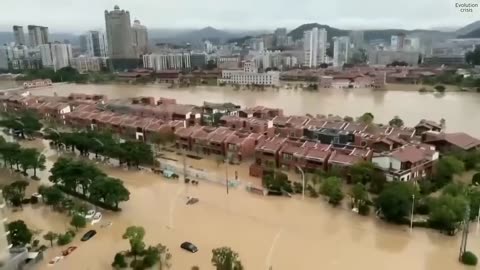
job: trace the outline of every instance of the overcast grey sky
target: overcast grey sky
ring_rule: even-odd
[[[133,21],[136,17],[149,28],[201,28],[207,26],[223,29],[270,29],[283,26],[291,29],[303,23],[316,22],[342,28],[429,28],[442,26],[462,26],[480,19],[480,8],[475,9],[473,13],[462,13],[455,6],[456,0],[310,0],[152,0],[1,0],[0,23],[1,30],[10,30],[13,24],[25,25],[30,24],[44,25],[50,27],[52,32],[67,31],[80,31],[96,28],[104,28],[104,9],[111,10],[116,3],[123,9],[129,10]],[[456,2],[468,2],[480,4],[480,0],[460,0]]]

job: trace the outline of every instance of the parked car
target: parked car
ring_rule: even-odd
[[[81,241],[87,241],[93,237],[96,233],[96,231],[95,230],[91,230],[89,231],[83,235],[83,238],[82,236]]]
[[[102,216],[101,212],[96,212],[92,219],[91,223],[92,225],[99,222],[102,218]]]
[[[55,264],[64,258],[63,256],[57,256],[55,257],[47,263],[50,265],[54,265]]]
[[[92,209],[93,210],[89,210],[86,214],[85,217],[86,219],[90,219],[95,215],[96,211]]]
[[[77,249],[77,247],[75,246],[71,246],[66,249],[67,250],[62,251],[62,255],[64,256],[67,256],[73,252],[73,251]]]
[[[196,253],[198,250],[198,248],[193,244],[189,242],[183,242],[180,247],[183,249],[188,251],[192,253]]]

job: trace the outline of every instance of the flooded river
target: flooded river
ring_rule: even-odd
[[[260,105],[283,108],[285,113],[301,115],[310,114],[326,114],[347,115],[356,117],[366,112],[373,112],[376,122],[386,123],[396,115],[400,116],[407,125],[413,126],[422,118],[438,121],[442,118],[446,119],[447,131],[463,131],[480,138],[480,115],[477,111],[480,107],[480,94],[476,93],[456,92],[450,92],[440,96],[431,93],[421,94],[415,91],[373,91],[369,89],[322,89],[316,92],[297,90],[267,90],[262,92],[258,91],[242,90],[236,91],[231,88],[219,87],[200,87],[185,89],[170,89],[162,85],[148,85],[144,86],[124,85],[84,85],[66,84],[53,87],[32,90],[33,94],[51,95],[55,92],[59,95],[67,95],[71,93],[105,94],[112,98],[140,96],[148,96],[176,98],[178,102],[199,105],[204,101],[219,102],[232,102],[244,106],[251,106]]]
[[[63,248],[56,246],[46,252],[44,261],[38,264],[38,269],[100,270],[109,269],[115,253],[128,248],[128,242],[120,237],[128,226],[139,225],[146,229],[146,243],[152,245],[160,243],[168,246],[173,256],[171,269],[188,270],[195,265],[203,269],[213,269],[210,262],[212,249],[227,245],[238,252],[246,269],[255,270],[298,270],[326,269],[337,270],[366,269],[417,270],[457,270],[470,269],[459,264],[457,260],[460,237],[448,237],[431,230],[416,228],[411,232],[408,227],[390,225],[371,217],[362,217],[343,208],[334,208],[321,199],[281,198],[267,197],[251,194],[245,191],[245,183],[249,182],[247,166],[229,166],[230,171],[237,170],[243,185],[230,190],[228,196],[223,185],[201,182],[199,186],[193,186],[168,180],[148,172],[134,172],[108,167],[102,167],[109,175],[122,179],[131,193],[130,200],[120,205],[124,211],[117,213],[105,212],[102,222],[80,230],[79,236],[91,229],[96,229],[97,235],[87,242],[80,242],[77,236],[72,244],[79,248],[54,266],[47,266],[47,261],[60,254]],[[62,233],[69,228],[69,218],[42,205],[27,206],[24,210],[10,213],[8,220],[23,219],[37,234],[37,238],[50,231]],[[187,159],[187,165],[211,171],[224,171],[223,165],[217,166],[214,161]],[[479,233],[474,223],[471,231],[468,249],[478,253],[480,249]],[[199,252],[194,254],[183,251],[179,246],[184,241],[191,241],[199,247]],[[3,172],[0,176],[0,182],[7,183],[15,178]],[[187,196],[199,198],[198,204],[186,206]],[[56,158],[51,151],[44,151],[49,157],[48,168]],[[26,193],[35,192],[38,182],[32,182]],[[111,227],[101,228],[100,224],[109,221],[114,222]],[[29,142],[30,146],[45,148],[46,144]],[[47,183],[47,173],[41,173],[43,183]]]

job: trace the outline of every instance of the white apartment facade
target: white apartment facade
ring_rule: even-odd
[[[326,63],[327,35],[327,31],[324,29],[319,29],[315,27],[311,30],[304,32],[304,66],[312,68],[319,66],[322,63]]]
[[[73,58],[72,61],[72,67],[76,69],[81,73],[92,72],[90,71],[96,72],[101,71],[103,67],[106,67],[107,63],[107,57],[98,57],[78,56],[80,57]]]
[[[343,36],[339,37],[334,37],[333,40],[334,45],[333,56],[333,66],[336,67],[340,67],[347,63],[350,56],[350,38],[347,36]]]
[[[253,61],[248,61],[244,63],[244,70],[222,70],[222,78],[218,80],[221,83],[237,85],[256,85],[275,86],[279,85],[280,81],[280,76],[279,72],[275,71],[271,71],[264,73],[259,73]]]
[[[72,49],[70,44],[56,43],[45,44],[39,45],[40,53],[43,67],[53,68],[55,71],[57,70],[71,65],[72,53]]]
[[[191,68],[191,58],[189,53],[180,52],[178,53],[152,54],[143,55],[144,68],[153,69],[154,71],[171,70],[182,70]]]

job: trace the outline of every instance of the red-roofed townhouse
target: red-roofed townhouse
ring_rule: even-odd
[[[390,153],[377,155],[372,158],[372,162],[374,163],[385,172],[386,177],[388,181],[405,181],[414,180],[425,177],[432,173],[434,162],[438,160],[439,154],[432,145],[420,144],[422,145],[406,145]]]

